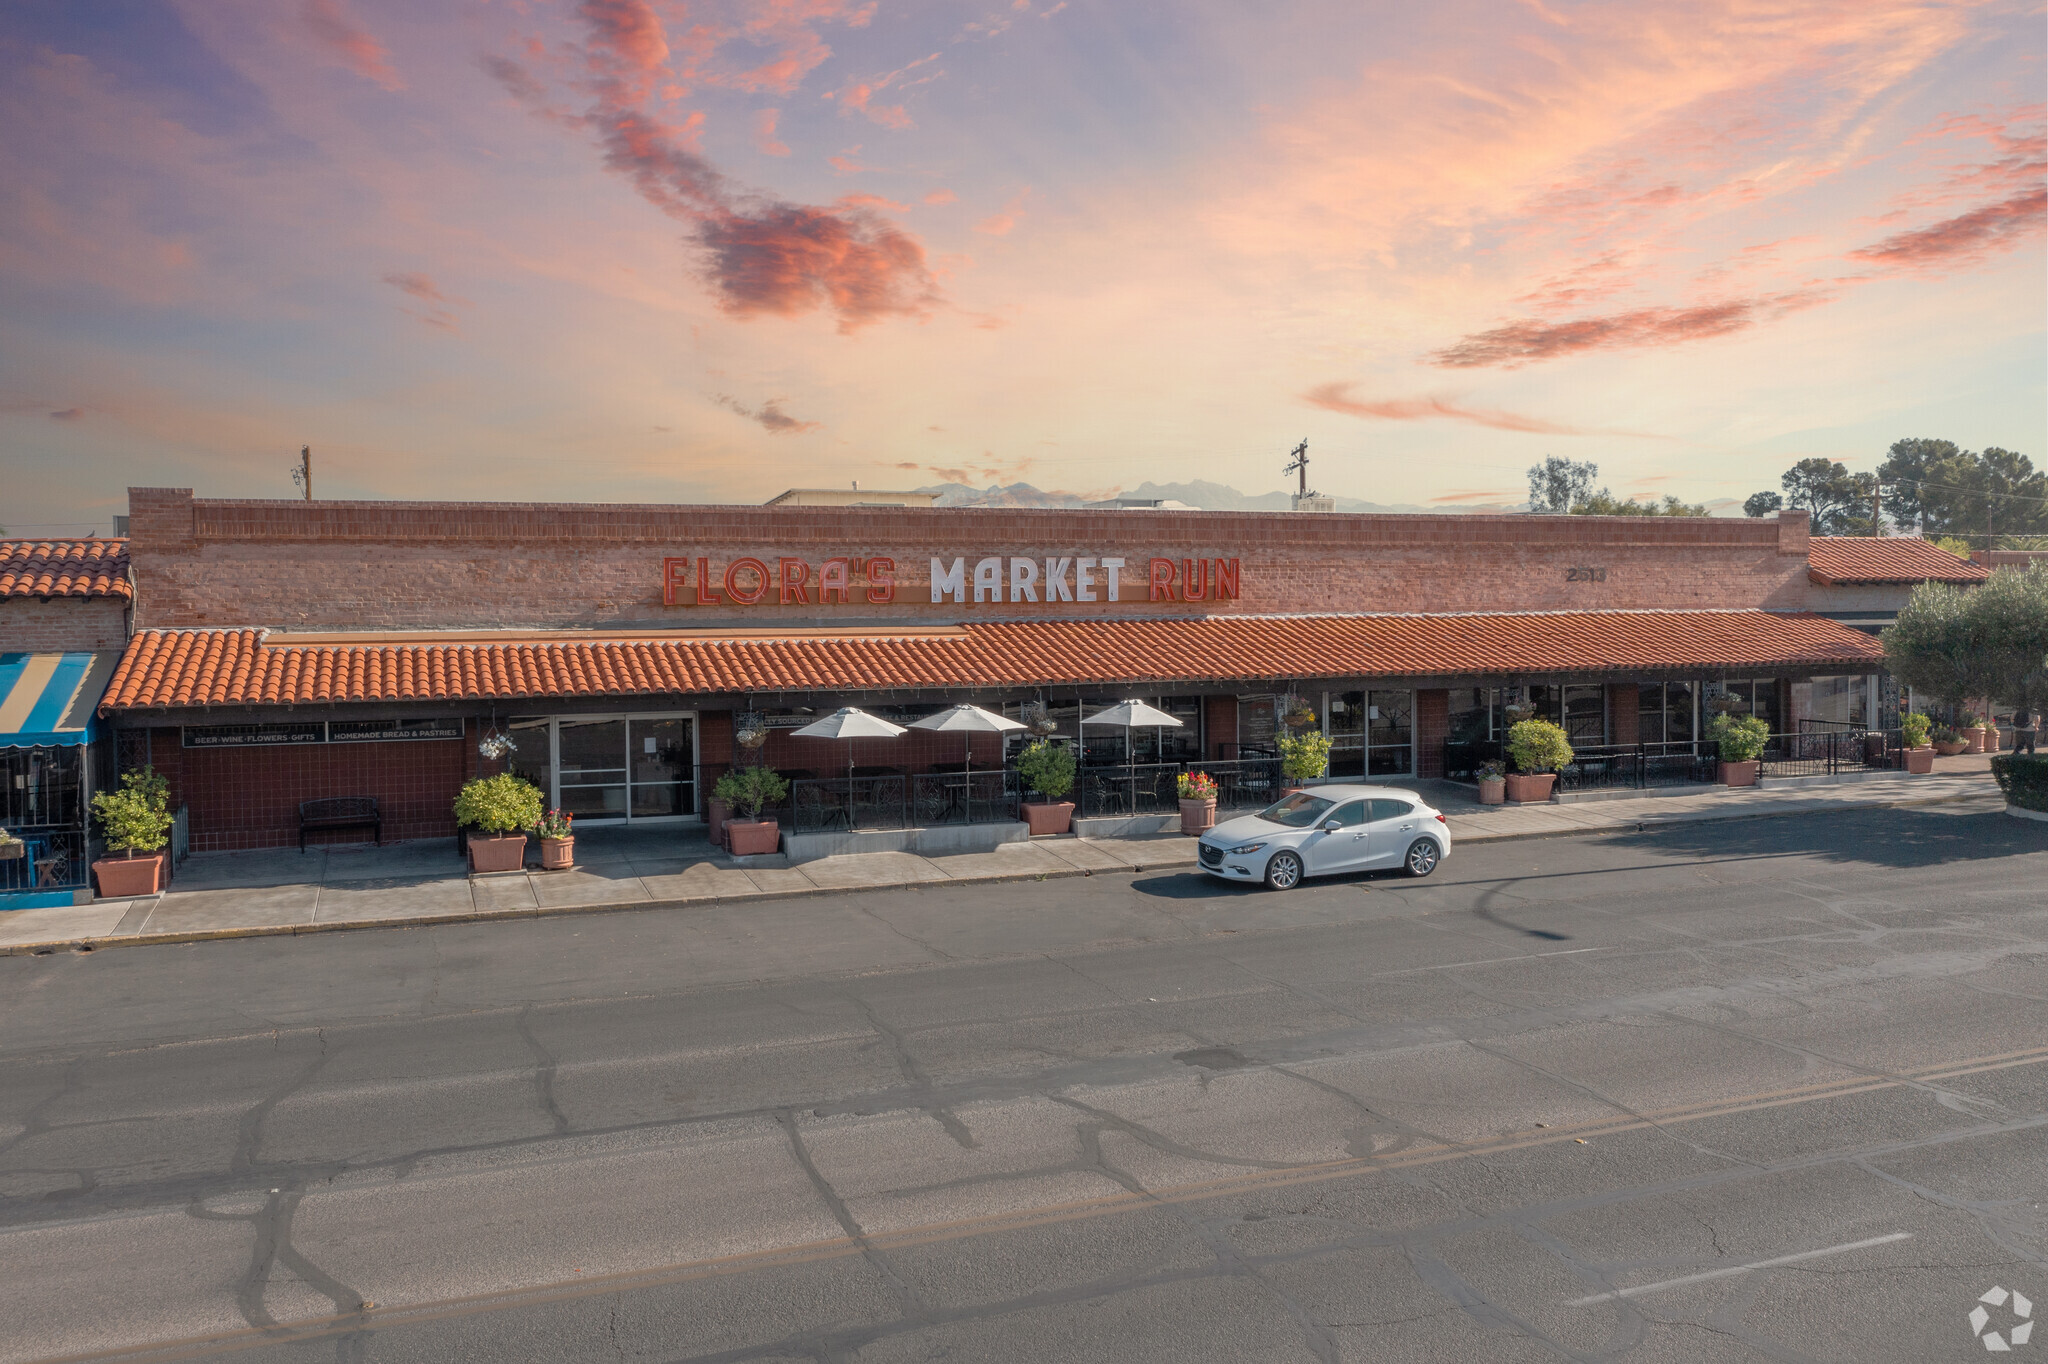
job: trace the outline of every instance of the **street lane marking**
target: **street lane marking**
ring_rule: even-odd
[[[1135,1193],[1121,1193],[868,1234],[867,1245],[878,1251],[911,1248],[1234,1195],[1574,1141],[1579,1136],[1604,1136],[2002,1069],[2048,1062],[2048,1046],[1934,1064],[1879,1077],[1861,1076],[1735,1097],[1717,1104],[1644,1111],[1579,1125],[1507,1134],[1493,1140],[1455,1146],[1429,1142],[1381,1157],[1360,1157],[1243,1174]],[[350,1314],[302,1318],[263,1328],[250,1328],[41,1358],[28,1364],[71,1364],[123,1360],[165,1362],[435,1321],[860,1255],[864,1249],[850,1237],[841,1236],[759,1250],[374,1309]]]
[[[1831,1256],[1911,1238],[1911,1233],[1900,1232],[1820,1249],[1791,1254],[1737,1266],[1722,1268],[1664,1281],[1589,1296],[1569,1302],[1567,1306],[1582,1307],[1618,1299],[1626,1299],[1670,1288],[1744,1274],[1755,1270],[1801,1262]]]

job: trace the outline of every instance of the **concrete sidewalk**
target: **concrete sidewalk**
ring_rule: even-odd
[[[898,852],[847,854],[789,867],[746,866],[708,845],[701,830],[600,830],[579,834],[574,869],[469,876],[448,838],[375,847],[357,844],[193,855],[179,868],[171,889],[159,897],[0,913],[0,954],[459,922],[803,896],[867,888],[1056,878],[1194,866],[1194,840],[1171,835],[1128,839],[1044,838],[984,852],[931,857]],[[1888,775],[1851,783],[1688,788],[1682,793],[1573,804],[1480,806],[1471,789],[1443,781],[1415,784],[1445,814],[1456,847],[1505,840],[1594,834],[1675,824],[1977,800],[1999,809],[1998,792],[1984,764],[1926,776]]]

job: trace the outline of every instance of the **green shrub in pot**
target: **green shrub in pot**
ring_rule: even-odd
[[[736,816],[749,821],[761,819],[763,810],[779,804],[788,794],[790,783],[772,770],[762,765],[733,770],[720,777],[714,787],[714,797],[728,805]]]
[[[1329,738],[1320,732],[1311,730],[1292,735],[1282,734],[1277,737],[1277,745],[1281,754],[1283,775],[1294,780],[1305,780],[1322,776],[1326,772],[1332,744]]]
[[[1526,774],[1539,774],[1557,771],[1573,761],[1574,754],[1565,731],[1554,723],[1538,719],[1527,719],[1514,724],[1508,731],[1507,750],[1516,772]]]
[[[504,774],[471,780],[462,787],[454,803],[454,812],[459,826],[496,836],[524,832],[537,824],[542,817],[544,806],[541,792],[532,784],[512,774]]]
[[[168,841],[175,818],[168,809],[168,782],[150,767],[122,775],[120,789],[93,795],[92,806],[108,846],[130,855],[153,853],[163,848]]]
[[[1042,738],[1029,743],[1019,754],[1015,766],[1021,780],[1032,790],[1044,796],[1049,801],[1058,802],[1072,791],[1076,775],[1076,759],[1071,747]]]
[[[1932,727],[1932,720],[1925,713],[1913,712],[1904,716],[1901,721],[1902,741],[1906,748],[1919,748],[1929,743]]]
[[[1768,724],[1759,717],[1724,714],[1715,717],[1708,728],[1708,737],[1717,744],[1720,760],[1725,763],[1746,763],[1759,758],[1769,740]]]

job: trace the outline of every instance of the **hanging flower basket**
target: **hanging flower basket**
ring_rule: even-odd
[[[753,710],[739,714],[735,720],[735,740],[742,748],[757,749],[765,745],[770,731],[764,716]]]

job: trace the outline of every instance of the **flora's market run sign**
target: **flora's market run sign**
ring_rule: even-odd
[[[182,729],[183,748],[217,748],[334,743],[440,740],[461,740],[464,735],[463,721],[458,718],[321,721],[214,726],[187,726]]]
[[[1151,602],[1233,601],[1241,595],[1241,571],[1239,558],[1151,558],[1141,561],[1101,554],[1036,557],[1005,556],[930,558],[927,582],[931,603],[1055,605],[1144,600]],[[701,557],[665,557],[662,562],[663,603],[667,606],[892,604],[898,601],[898,566],[894,558],[840,556],[817,561],[777,555],[772,567],[767,559],[747,555],[721,562]]]

